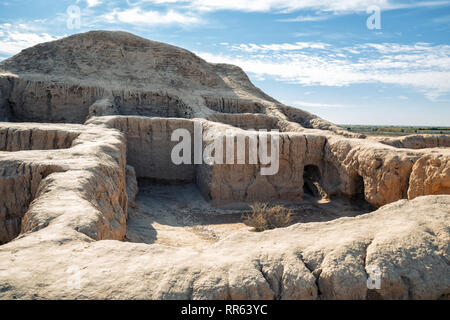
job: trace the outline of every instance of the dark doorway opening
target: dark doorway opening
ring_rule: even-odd
[[[364,181],[363,177],[357,174],[353,179],[353,192],[350,199],[352,204],[359,207],[364,208],[368,210],[375,210],[375,208],[368,202],[367,201],[365,197],[365,188]]]
[[[357,175],[354,180],[354,192],[352,196],[352,200],[358,201],[365,201],[365,200],[364,179],[359,175]]]

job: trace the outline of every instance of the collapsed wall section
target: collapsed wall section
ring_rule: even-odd
[[[11,152],[23,150],[41,150],[66,149],[71,147],[72,143],[79,134],[79,132],[69,131],[54,129],[41,128],[17,125],[12,124],[0,123],[0,151],[7,151]]]
[[[0,245],[13,240],[20,232],[22,219],[27,211],[30,204],[35,197],[36,193],[41,182],[46,177],[53,172],[62,171],[61,167],[42,164],[37,164],[16,160],[0,159]]]
[[[189,118],[192,117],[192,109],[179,98],[175,96],[153,92],[145,92],[123,91],[113,90],[112,94],[115,103],[118,107],[120,111],[120,114],[127,115],[135,115],[151,117]]]
[[[361,142],[349,139],[334,138],[329,138],[324,150],[324,159],[326,171],[324,175],[325,183],[329,188],[331,195],[343,195],[347,197],[354,197],[358,195],[363,187],[365,199],[373,206],[378,207],[403,199],[412,199],[418,196],[434,194],[448,194],[450,190],[450,156],[447,150],[437,150],[431,154],[420,150],[397,149],[392,147],[371,141]]]
[[[34,154],[30,157],[27,151],[38,150],[67,149],[71,147],[72,143],[80,133],[79,127],[67,127],[63,129],[61,125],[48,125],[4,123],[0,123],[0,243],[4,243],[8,242],[17,236],[21,229],[21,221],[28,209],[29,205],[35,197],[38,188],[42,180],[46,178],[51,173],[63,170],[60,166],[46,163],[35,163],[33,160]],[[17,152],[18,151],[25,151],[25,153]]]
[[[16,77],[0,77],[0,85],[9,88],[4,97],[4,104],[10,111],[10,120],[20,122],[38,122],[83,123],[88,115],[89,106],[106,94],[103,88],[39,80],[39,81],[26,80]]]
[[[207,96],[203,96],[206,106],[210,109],[217,112],[224,113],[239,113],[237,114],[246,113],[263,113],[266,107],[262,104],[252,100],[235,97],[227,97]]]
[[[450,147],[450,135],[445,135],[410,135],[402,137],[393,138],[389,137],[378,138],[381,143],[396,147],[397,148],[419,149],[432,148],[446,148]]]
[[[137,178],[146,178],[158,180],[173,181],[194,181],[195,173],[195,167],[191,158],[191,164],[182,164],[178,165],[174,164],[171,158],[172,148],[180,142],[171,140],[172,133],[177,129],[183,129],[187,130],[192,138],[190,142],[193,151],[194,121],[186,119],[178,119],[156,118],[132,116],[114,116],[106,117],[94,118],[88,122],[96,124],[104,123],[111,127],[119,130],[125,134],[127,141],[127,163],[135,168]]]
[[[413,166],[409,182],[408,199],[413,199],[419,196],[430,195],[450,194],[450,152],[442,154],[431,154],[422,156]]]
[[[126,146],[124,138],[118,131],[98,126],[15,124],[7,123],[5,127],[10,126],[18,136],[22,137],[19,127],[22,126],[23,131],[43,134],[47,131],[52,133],[59,128],[61,136],[68,133],[75,135],[70,148],[59,150],[35,150],[32,142],[41,140],[15,139],[8,140],[28,150],[15,152],[0,152],[0,243],[9,242],[21,233],[34,232],[49,226],[54,227],[52,235],[63,226],[82,233],[96,240],[107,239],[122,240],[125,235],[128,201],[126,179]],[[46,141],[66,141],[50,139]],[[17,141],[26,141],[26,143],[17,143]]]
[[[179,98],[165,93],[126,89],[113,89],[106,87],[90,85],[84,85],[61,82],[23,79],[16,76],[8,76],[2,75],[0,79],[0,121],[34,122],[69,123],[84,123],[90,114],[90,106],[103,99],[109,99],[116,105],[118,114],[133,115],[190,118],[193,110]]]
[[[270,130],[279,129],[277,125],[278,120],[263,114],[254,114],[250,113],[238,114],[214,113],[209,119],[209,120],[230,125],[234,127],[246,130],[259,130],[263,129]]]

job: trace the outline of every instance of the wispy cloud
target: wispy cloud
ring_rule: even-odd
[[[297,42],[293,43],[273,44],[265,44],[259,45],[251,43],[249,44],[245,44],[233,45],[230,47],[232,50],[243,51],[250,53],[258,52],[279,51],[293,51],[302,50],[307,48],[316,49],[324,49],[329,45],[324,43],[318,42]]]
[[[407,9],[419,8],[428,7],[445,6],[450,4],[450,1],[414,1],[407,3],[403,3],[396,1],[391,1],[391,2],[387,8],[388,10]]]
[[[288,13],[302,13],[296,17],[279,18],[278,22],[317,22],[329,19],[336,15],[365,12],[369,6],[376,5],[383,10],[404,9],[418,7],[450,4],[450,0],[446,1],[413,1],[406,4],[400,0],[358,0],[354,1],[344,0],[337,0],[333,1],[325,0],[231,0],[224,1],[220,0],[129,0],[121,3],[113,1],[95,0],[77,0],[77,3],[85,2],[88,6],[82,10],[85,20],[100,24],[106,22],[110,24],[126,24],[137,27],[176,26],[188,27],[209,24],[208,13],[219,11],[231,11],[287,14]]]
[[[248,44],[230,45],[228,54],[216,55],[208,53],[199,53],[199,55],[208,61],[229,63],[239,65],[246,71],[263,78],[269,77],[278,81],[299,84],[306,86],[333,86],[338,87],[366,83],[379,83],[397,85],[415,88],[431,100],[435,100],[442,96],[450,93],[450,46],[419,43],[408,45],[393,43],[374,44],[370,43],[342,48],[323,43],[294,43],[292,44]]]
[[[376,5],[385,10],[404,9],[411,8],[439,6],[449,4],[450,1],[411,1],[407,3],[397,0],[359,0],[355,1],[343,0],[336,0],[332,1],[326,0],[237,0],[229,0],[225,1],[221,0],[141,0],[140,3],[145,2],[149,2],[157,4],[177,4],[186,5],[200,11],[213,11],[228,10],[250,12],[292,12],[302,10],[311,10],[325,12],[332,12],[337,14],[341,13],[360,12],[364,12],[370,6]]]
[[[300,16],[293,18],[279,19],[276,21],[283,22],[308,22],[323,21],[328,19],[332,17],[331,15],[314,15],[316,16],[311,15],[308,15],[304,16]]]
[[[450,0],[432,1],[410,1],[406,3],[401,0],[358,0],[352,1],[344,0],[258,0],[135,0],[127,0],[128,8],[117,9],[102,16],[107,21],[112,23],[119,22],[135,25],[147,26],[170,25],[193,26],[206,23],[206,18],[208,13],[219,11],[229,11],[252,12],[286,14],[293,13],[303,13],[295,17],[279,18],[277,22],[317,22],[327,20],[337,15],[365,12],[371,6],[379,6],[383,11],[424,7],[432,7],[450,5]],[[89,7],[99,4],[101,0],[78,0],[88,2]]]
[[[314,102],[298,101],[294,101],[286,103],[288,104],[296,107],[303,108],[301,107],[318,108],[338,108],[353,107],[340,104],[336,104],[318,103]]]
[[[0,54],[8,56],[15,54],[26,48],[33,46],[39,43],[46,42],[58,39],[58,37],[54,37],[47,33],[39,33],[33,32],[33,27],[26,24],[16,24],[14,25],[7,23],[3,24],[0,24]]]
[[[79,2],[85,1],[87,5],[89,8],[97,6],[103,3],[103,0],[77,0],[76,3],[81,3]]]
[[[138,7],[122,10],[118,9],[103,15],[99,18],[106,22],[111,23],[124,23],[133,25],[144,26],[169,25],[181,25],[188,26],[200,24],[202,22],[200,18],[191,14],[186,14],[171,10],[163,13],[158,11],[150,10],[145,10]]]
[[[295,37],[317,37],[321,35],[321,32],[317,31],[310,31],[306,32],[294,32],[293,35]]]

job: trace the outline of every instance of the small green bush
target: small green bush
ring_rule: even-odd
[[[250,207],[253,213],[247,215],[242,218],[245,224],[254,228],[258,232],[287,226],[291,223],[292,219],[292,210],[284,207],[280,205],[270,207],[266,204],[256,203]]]

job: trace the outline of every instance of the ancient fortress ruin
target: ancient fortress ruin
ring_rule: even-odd
[[[0,298],[201,299],[431,299],[449,298],[450,291],[450,135],[417,135],[398,138],[371,138],[349,132],[310,113],[281,104],[252,85],[245,73],[237,66],[208,63],[188,51],[121,32],[94,31],[31,47],[0,63],[0,233]],[[195,123],[202,125],[203,148],[228,130],[237,132],[265,129],[280,139],[280,160],[278,174],[261,176],[261,164],[173,164],[170,151],[178,143],[171,140],[172,132],[181,127],[193,133]],[[253,202],[284,203],[296,210],[297,222],[288,227],[259,233],[249,231],[239,221],[241,214]],[[366,285],[374,267],[381,275],[381,287],[375,290]]]

